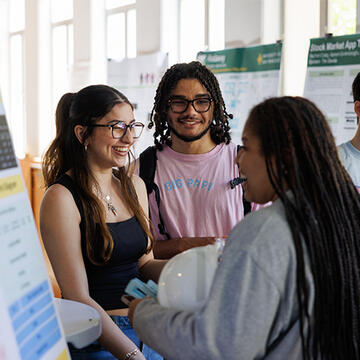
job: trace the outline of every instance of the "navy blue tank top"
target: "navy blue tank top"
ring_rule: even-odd
[[[83,256],[88,280],[89,292],[90,296],[101,306],[106,310],[118,309],[128,307],[121,302],[121,297],[124,293],[125,287],[132,278],[139,277],[138,260],[146,251],[147,247],[147,236],[134,216],[127,220],[114,223],[107,223],[108,228],[113,238],[114,246],[111,258],[103,265],[96,265],[92,264],[87,256],[85,249],[84,213],[77,186],[70,176],[64,173],[55,183],[61,184],[70,191],[79,210],[81,217],[80,229],[81,231],[81,243]]]

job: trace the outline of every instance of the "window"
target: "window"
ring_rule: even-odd
[[[107,58],[119,60],[125,58],[135,58],[137,53],[136,38],[136,0],[106,0],[105,4],[106,10],[106,18]]]
[[[73,0],[64,0],[60,1],[56,0],[51,0],[51,66],[51,94],[52,102],[51,106],[52,110],[52,114],[54,114],[58,102],[62,95],[70,90],[70,76],[73,63],[73,25],[72,21],[73,17]],[[40,149],[45,149],[49,144],[50,139],[53,139],[55,135],[55,122],[53,121],[43,122],[40,131]]]
[[[328,0],[328,32],[334,35],[339,35],[352,34],[356,32],[356,12],[357,0]]]
[[[169,65],[179,62],[187,62],[195,60],[198,52],[204,50],[219,50],[224,48],[225,44],[225,0],[163,0],[162,3],[162,51],[169,53]]]
[[[62,24],[53,27],[52,32],[52,77],[53,99],[54,109],[58,101],[61,96],[70,89],[70,72],[73,61],[73,24]]]
[[[25,76],[24,71],[24,41],[25,19],[25,0],[15,0],[9,2],[9,86],[9,112],[8,116],[9,126],[11,130],[16,154],[19,158],[25,156],[26,132],[25,112],[24,110],[25,106],[24,83]]]
[[[107,10],[121,7],[129,5],[133,5],[136,4],[136,0],[106,0],[105,5],[105,6]]]

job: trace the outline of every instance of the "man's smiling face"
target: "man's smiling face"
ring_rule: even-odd
[[[177,113],[172,110],[170,105],[168,111],[168,123],[172,134],[181,139],[187,141],[191,141],[199,139],[199,137],[206,136],[210,137],[209,128],[213,118],[213,104],[211,101],[208,111],[202,112],[197,112],[194,107],[193,104],[189,103],[185,111],[181,113]],[[211,99],[211,95],[197,79],[180,79],[170,95],[170,99],[174,100],[179,99],[192,100]],[[171,137],[174,141],[174,136]]]

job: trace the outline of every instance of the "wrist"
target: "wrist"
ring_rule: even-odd
[[[134,348],[134,349],[125,354],[125,357],[124,355],[123,360],[135,360],[135,359],[140,352],[141,351],[137,348]]]
[[[184,251],[184,245],[182,240],[181,242],[182,238],[176,238],[172,240],[175,241],[176,241],[176,245],[175,250],[176,248],[175,254],[173,254],[173,256],[178,254]]]

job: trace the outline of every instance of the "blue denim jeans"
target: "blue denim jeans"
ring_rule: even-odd
[[[150,348],[146,345],[141,342],[138,337],[131,325],[127,316],[110,316],[116,324],[129,339],[137,346],[138,346],[147,360],[163,360],[163,357]],[[116,360],[116,357],[115,357],[101,346],[97,340],[95,342],[86,347],[82,349],[75,349],[73,346],[69,345],[72,360]]]

